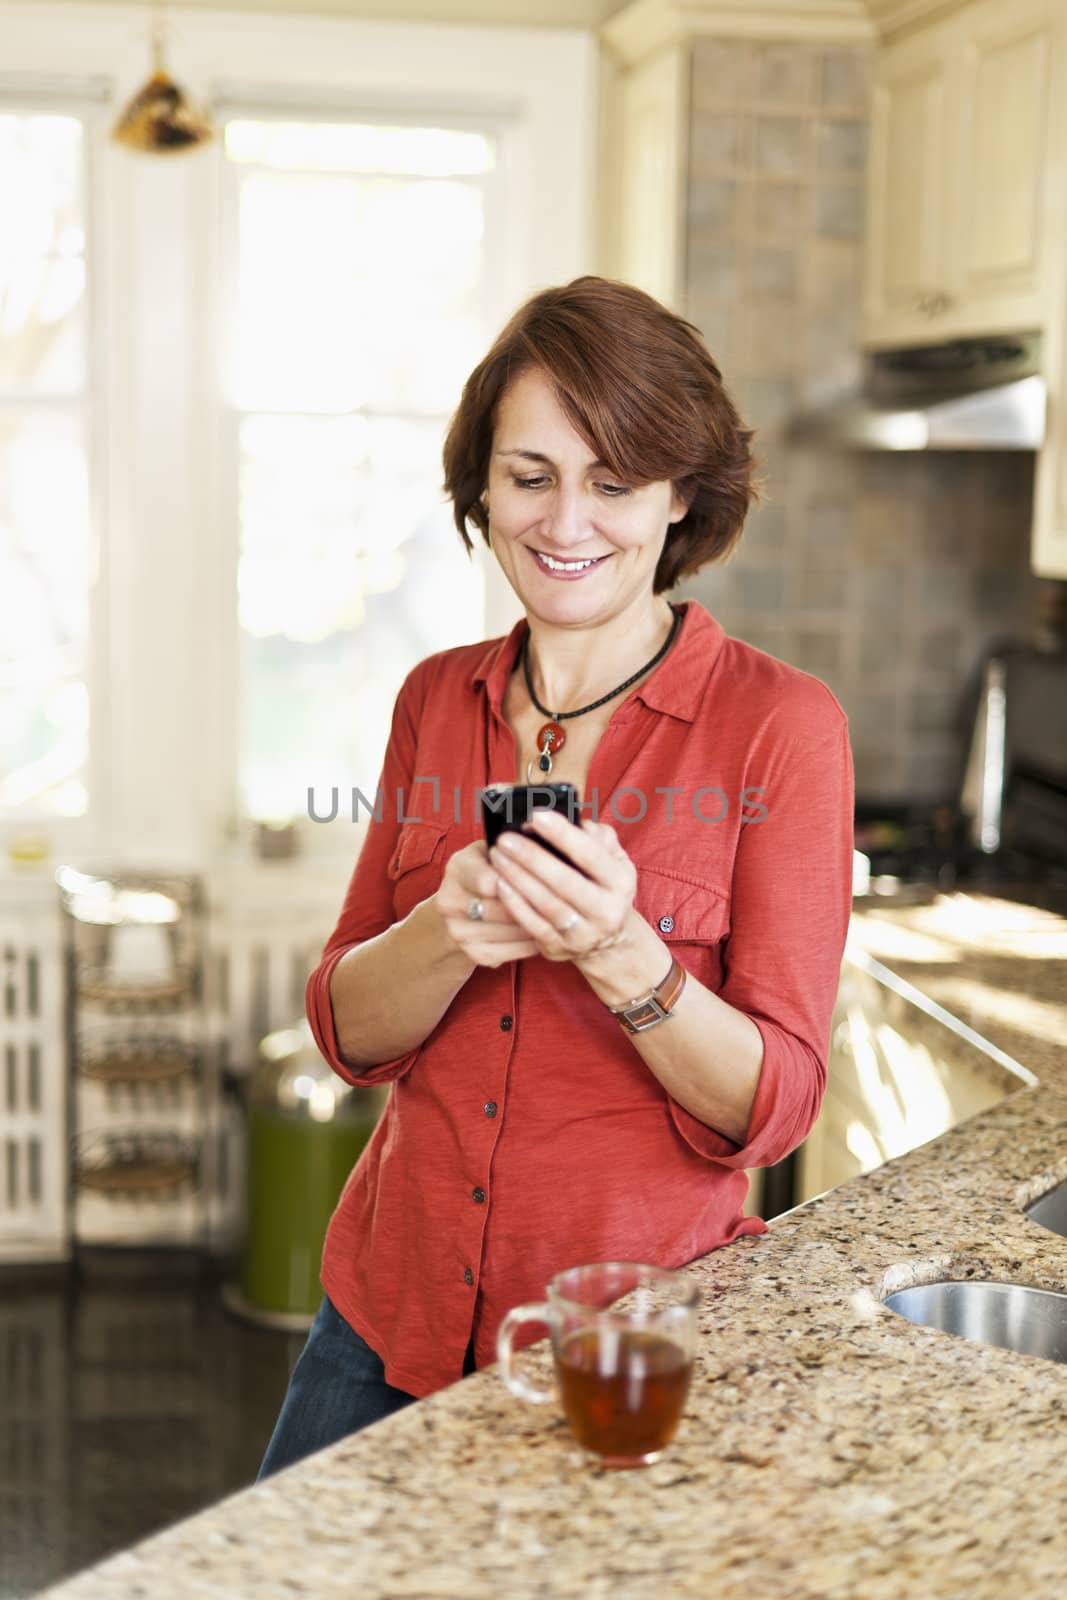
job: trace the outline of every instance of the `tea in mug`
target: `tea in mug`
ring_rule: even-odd
[[[566,1336],[559,1345],[555,1362],[562,1407],[579,1444],[604,1460],[605,1465],[638,1465],[664,1448],[673,1438],[681,1418],[693,1370],[693,1361],[677,1343],[655,1332],[638,1329],[589,1327]]]

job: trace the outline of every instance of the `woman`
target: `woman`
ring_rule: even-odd
[[[698,331],[635,287],[587,276],[535,296],[518,311],[467,383],[444,445],[445,483],[468,551],[467,520],[480,529],[526,613],[506,637],[434,654],[411,670],[397,697],[377,801],[336,928],[307,987],[307,1012],[321,1051],[347,1082],[393,1085],[384,1112],[339,1201],[324,1244],[322,1307],[294,1373],[260,1476],[495,1361],[495,1331],[512,1304],[541,1298],[549,1277],[568,1265],[621,1258],[679,1267],[767,1223],[743,1215],[748,1169],[776,1163],[803,1141],[821,1106],[831,1016],[851,907],[853,775],[845,712],[821,681],[730,636],[698,601],[668,602],[674,584],[735,548],[752,495],[751,433],[743,427]],[[478,808],[479,791],[493,782],[572,782],[583,796],[582,826],[548,813],[487,851]],[[537,836],[559,845],[573,866],[540,847]]]

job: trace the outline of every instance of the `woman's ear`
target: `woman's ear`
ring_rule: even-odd
[[[687,494],[681,492],[677,485],[672,484],[671,503],[668,521],[672,524],[679,522],[687,515],[696,491],[692,490]]]

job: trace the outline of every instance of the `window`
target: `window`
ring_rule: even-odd
[[[151,68],[150,33],[123,9],[60,4],[0,9],[0,900],[10,862],[46,882],[50,862],[244,869],[259,832],[247,819],[299,818],[302,850],[330,884],[360,846],[350,819],[349,786],[373,796],[399,682],[427,654],[508,630],[518,602],[482,541],[468,559],[441,489],[441,442],[467,376],[499,328],[529,293],[593,268],[597,42],[591,30],[452,25],[287,14],[231,19],[187,7],[170,32],[170,70],[209,109],[221,137],[194,151],[153,158],[120,149],[108,138],[118,112]],[[307,821],[308,787],[322,816],[339,789],[339,826]]]
[[[80,816],[88,810],[89,618],[92,557],[87,439],[86,214],[83,123],[78,116],[20,109],[0,101],[0,184],[6,225],[0,231],[0,750],[0,818]]]
[[[469,371],[483,355],[491,333],[485,324],[489,189],[495,169],[495,141],[488,131],[411,123],[233,118],[224,128],[235,251],[226,398],[231,409],[239,546],[239,788],[243,815],[270,819],[306,814],[309,787],[319,816],[330,814],[332,788],[339,788],[344,819],[352,786],[373,797],[395,692],[410,665],[430,653],[482,635],[483,583],[462,547],[441,489],[441,449],[445,429]]]

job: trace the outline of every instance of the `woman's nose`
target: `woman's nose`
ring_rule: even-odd
[[[558,489],[554,494],[545,521],[546,534],[550,537],[554,548],[561,550],[579,545],[587,539],[590,518],[588,498],[581,490]]]

